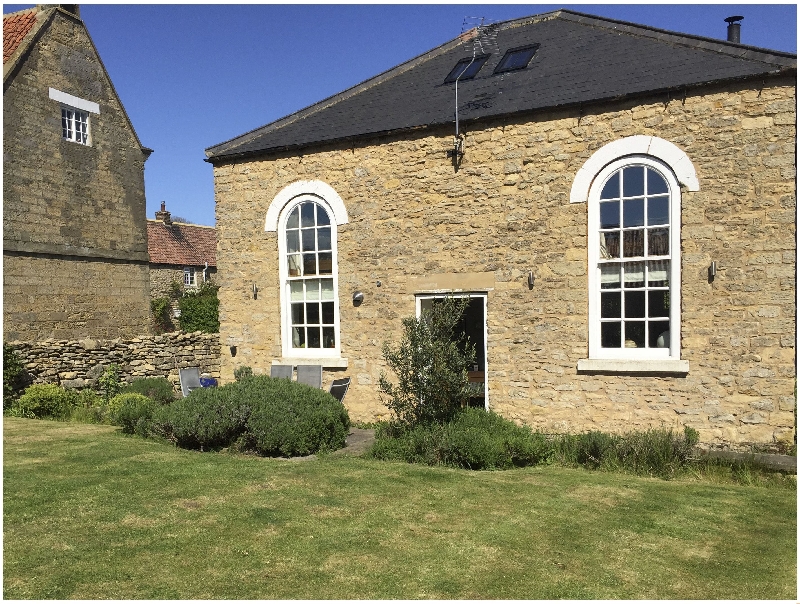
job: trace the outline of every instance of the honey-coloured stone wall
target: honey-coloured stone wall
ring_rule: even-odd
[[[487,292],[488,407],[517,422],[548,431],[626,430],[695,427],[705,445],[740,447],[793,439],[796,313],[795,304],[796,124],[794,79],[786,78],[697,89],[676,100],[663,96],[463,125],[466,152],[457,170],[447,155],[454,132],[444,127],[215,165],[220,309],[221,377],[231,381],[234,368],[243,364],[263,373],[282,358],[277,233],[264,231],[266,211],[280,190],[298,180],[320,180],[332,186],[344,202],[350,221],[338,228],[338,264],[341,352],[348,368],[325,371],[325,382],[347,374],[354,380],[345,400],[352,419],[367,421],[389,416],[378,395],[378,377],[386,368],[381,355],[382,342],[400,338],[401,318],[415,314],[415,296],[446,284],[442,289]],[[701,189],[681,192],[681,358],[690,362],[686,376],[579,374],[576,364],[588,354],[587,205],[568,202],[575,173],[596,150],[613,141],[636,134],[660,137],[679,147],[694,164]],[[355,291],[364,292],[364,303],[355,307],[350,299]],[[708,280],[710,262],[717,262],[717,278]],[[527,272],[535,273],[535,287],[528,289]]]

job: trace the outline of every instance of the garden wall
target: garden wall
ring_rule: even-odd
[[[219,379],[219,335],[200,332],[185,333],[177,332],[160,335],[148,335],[128,339],[98,340],[86,339],[74,341],[50,340],[39,342],[9,342],[20,357],[26,370],[35,383],[51,383],[78,390],[93,386],[96,380],[110,364],[115,363],[120,367],[120,379],[125,382],[144,377],[165,377],[177,386],[179,382],[178,368],[198,366],[201,373],[208,373],[215,378]]]

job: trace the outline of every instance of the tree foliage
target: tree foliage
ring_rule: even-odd
[[[201,331],[208,333],[219,333],[219,313],[218,286],[209,281],[204,283],[196,290],[185,291],[179,301],[179,307],[181,312],[179,320],[181,330],[185,332]]]
[[[456,328],[468,304],[468,298],[451,298],[436,301],[430,310],[424,310],[419,318],[409,317],[403,319],[403,334],[399,344],[383,343],[383,358],[398,378],[397,384],[391,383],[383,372],[379,381],[379,391],[389,398],[382,400],[394,413],[398,422],[413,426],[421,423],[449,421],[462,406],[467,403],[472,391],[468,379],[467,371],[475,360],[475,347],[464,333],[456,333]]]

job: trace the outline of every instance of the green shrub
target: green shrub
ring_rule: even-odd
[[[179,321],[181,330],[185,332],[201,331],[208,333],[219,333],[219,312],[218,287],[210,282],[205,282],[195,291],[191,290],[185,291],[179,301],[180,314]]]
[[[253,376],[220,387],[194,390],[189,396],[157,410],[153,417],[152,428],[154,433],[172,440],[181,447],[207,449],[231,446],[235,443],[237,448],[253,450],[263,455],[304,455],[343,447],[350,423],[346,410],[341,403],[324,391],[285,380],[274,379],[267,376]]]
[[[19,399],[14,402],[11,408],[11,414],[20,417],[35,418],[64,419],[69,417],[76,403],[77,395],[53,384],[35,384],[28,387]]]
[[[154,330],[156,334],[160,334],[174,331],[175,327],[172,321],[172,311],[170,298],[166,297],[160,297],[151,300],[150,304],[153,321]]]
[[[442,465],[476,470],[483,469],[505,469],[514,467],[535,465],[547,461],[551,454],[551,446],[544,435],[532,432],[529,428],[517,425],[492,412],[471,408],[465,408],[457,413],[450,422],[420,424],[411,427],[401,424],[389,424],[376,429],[376,440],[368,455],[378,459],[391,459],[431,465]]]
[[[148,432],[148,427],[156,405],[152,400],[141,394],[133,393],[117,394],[109,404],[109,412],[111,423],[122,427],[123,433],[147,436]]]
[[[253,376],[253,372],[251,367],[247,366],[238,366],[234,371],[234,377],[236,381],[241,381],[246,378]]]
[[[173,384],[167,379],[160,376],[155,378],[139,378],[122,387],[121,393],[137,393],[146,396],[155,402],[164,405],[172,403],[176,398]]]
[[[97,381],[105,404],[108,405],[113,397],[120,393],[122,386],[119,374],[120,370],[119,366],[114,363],[105,368],[102,374]]]
[[[13,403],[31,382],[31,380],[24,367],[21,360],[15,350],[9,344],[3,343],[3,410],[9,409]]]
[[[448,421],[462,407],[466,405],[473,391],[469,383],[467,371],[475,359],[475,349],[463,333],[456,333],[456,328],[468,303],[468,299],[446,298],[435,303],[430,310],[425,310],[419,318],[409,317],[403,319],[403,334],[398,345],[383,343],[383,358],[397,377],[398,383],[393,385],[382,373],[379,380],[379,391],[389,397],[384,402],[395,414],[397,421],[412,426],[422,423]]]

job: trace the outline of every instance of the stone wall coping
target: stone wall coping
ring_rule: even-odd
[[[655,374],[684,375],[689,373],[689,361],[672,359],[642,360],[582,359],[578,361],[577,369],[579,373],[644,374]]]

